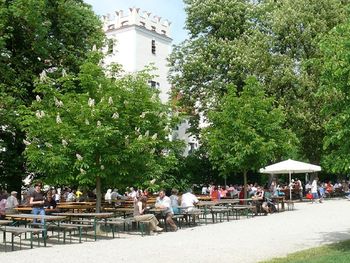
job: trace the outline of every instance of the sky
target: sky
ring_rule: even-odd
[[[153,16],[156,15],[168,20],[171,22],[170,33],[173,40],[173,44],[178,44],[183,41],[187,38],[187,33],[185,29],[184,30],[186,15],[184,9],[185,6],[182,0],[85,0],[86,3],[92,5],[94,12],[98,15],[104,15],[108,13],[112,13],[115,11],[123,10],[127,11],[131,7],[135,7],[139,8],[143,11],[151,12]]]

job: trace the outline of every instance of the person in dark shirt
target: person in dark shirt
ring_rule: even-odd
[[[56,201],[54,199],[51,191],[50,190],[47,194],[44,205],[44,208],[53,209],[55,209],[57,205]]]
[[[34,187],[34,191],[31,193],[30,198],[29,204],[32,206],[32,213],[35,215],[40,215],[45,216],[45,212],[44,205],[45,201],[44,200],[44,196],[42,192],[41,191],[42,184],[38,182],[39,183],[35,183]],[[44,219],[42,219],[41,222],[44,226]],[[35,218],[33,222],[36,223],[36,222]]]

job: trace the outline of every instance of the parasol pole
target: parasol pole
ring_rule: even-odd
[[[290,200],[292,200],[292,192],[291,177],[291,171],[289,171],[289,184],[290,196]]]

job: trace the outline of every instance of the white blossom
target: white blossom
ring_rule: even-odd
[[[125,107],[126,106],[130,103],[126,100],[124,102]]]
[[[149,131],[148,129],[145,133],[145,137],[148,137],[149,135]]]
[[[68,144],[68,142],[66,140],[62,139],[62,144],[65,148]]]
[[[35,115],[36,115],[37,118],[40,119],[44,117],[45,115],[44,111],[40,110],[37,110]]]
[[[52,144],[45,142],[45,146],[49,148],[52,148],[54,146]]]
[[[138,141],[142,140],[142,135],[140,134],[137,139]]]
[[[67,75],[66,70],[64,69],[62,69],[62,77],[66,77]]]
[[[104,165],[102,165],[100,166],[101,170],[104,170],[105,169]]]
[[[151,136],[152,140],[156,140],[157,138],[157,133],[155,133],[152,137]]]
[[[169,126],[167,124],[164,129],[164,131],[169,131]]]
[[[92,50],[94,53],[97,49],[96,45],[93,45]]]
[[[159,113],[158,117],[159,115],[159,118],[163,117],[164,113],[162,112],[160,113]]]
[[[100,100],[100,104],[101,103],[104,101],[104,97],[103,96]]]
[[[60,119],[60,114],[58,113],[56,117],[56,122],[57,124],[61,124],[62,122],[61,117]]]
[[[23,140],[23,143],[27,146],[28,146],[32,143],[26,140]]]
[[[157,179],[152,179],[150,182],[150,184],[155,184],[156,180]]]
[[[79,154],[77,152],[76,157],[79,161],[82,161],[83,159],[83,157]]]
[[[41,102],[41,99],[39,95],[36,95],[36,100],[37,102]]]
[[[97,127],[101,127],[101,122],[99,121],[97,121]]]
[[[87,119],[85,119],[85,123],[86,125],[90,125],[89,120]]]
[[[43,70],[40,74],[40,82],[42,82],[42,83],[46,81],[47,79],[47,75],[45,70]]]
[[[55,98],[55,103],[56,107],[63,107],[64,103],[63,105],[63,102]]]
[[[118,112],[115,112],[112,116],[113,119],[118,119],[119,117],[119,116]]]
[[[88,101],[88,106],[90,107],[94,107],[95,105],[95,100],[91,98],[89,98]]]
[[[108,101],[109,105],[112,105],[113,103],[113,98],[111,97],[109,97]]]
[[[80,168],[80,173],[82,174],[86,174],[86,171],[84,169]]]
[[[140,114],[140,118],[145,118],[146,113],[145,112],[142,112],[141,116]]]
[[[155,148],[152,148],[150,152],[152,154],[156,153],[155,152]]]

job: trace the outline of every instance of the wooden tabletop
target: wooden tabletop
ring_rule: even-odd
[[[57,221],[62,220],[66,218],[66,216],[61,216],[63,215],[58,216],[48,215],[42,215],[24,214],[10,214],[5,216],[14,219],[45,219],[47,221]]]
[[[57,216],[74,217],[84,217],[99,218],[103,218],[112,217],[113,215],[113,213],[53,213],[53,215]]]
[[[0,225],[6,225],[13,222],[10,222],[12,221],[7,220],[0,220]]]

